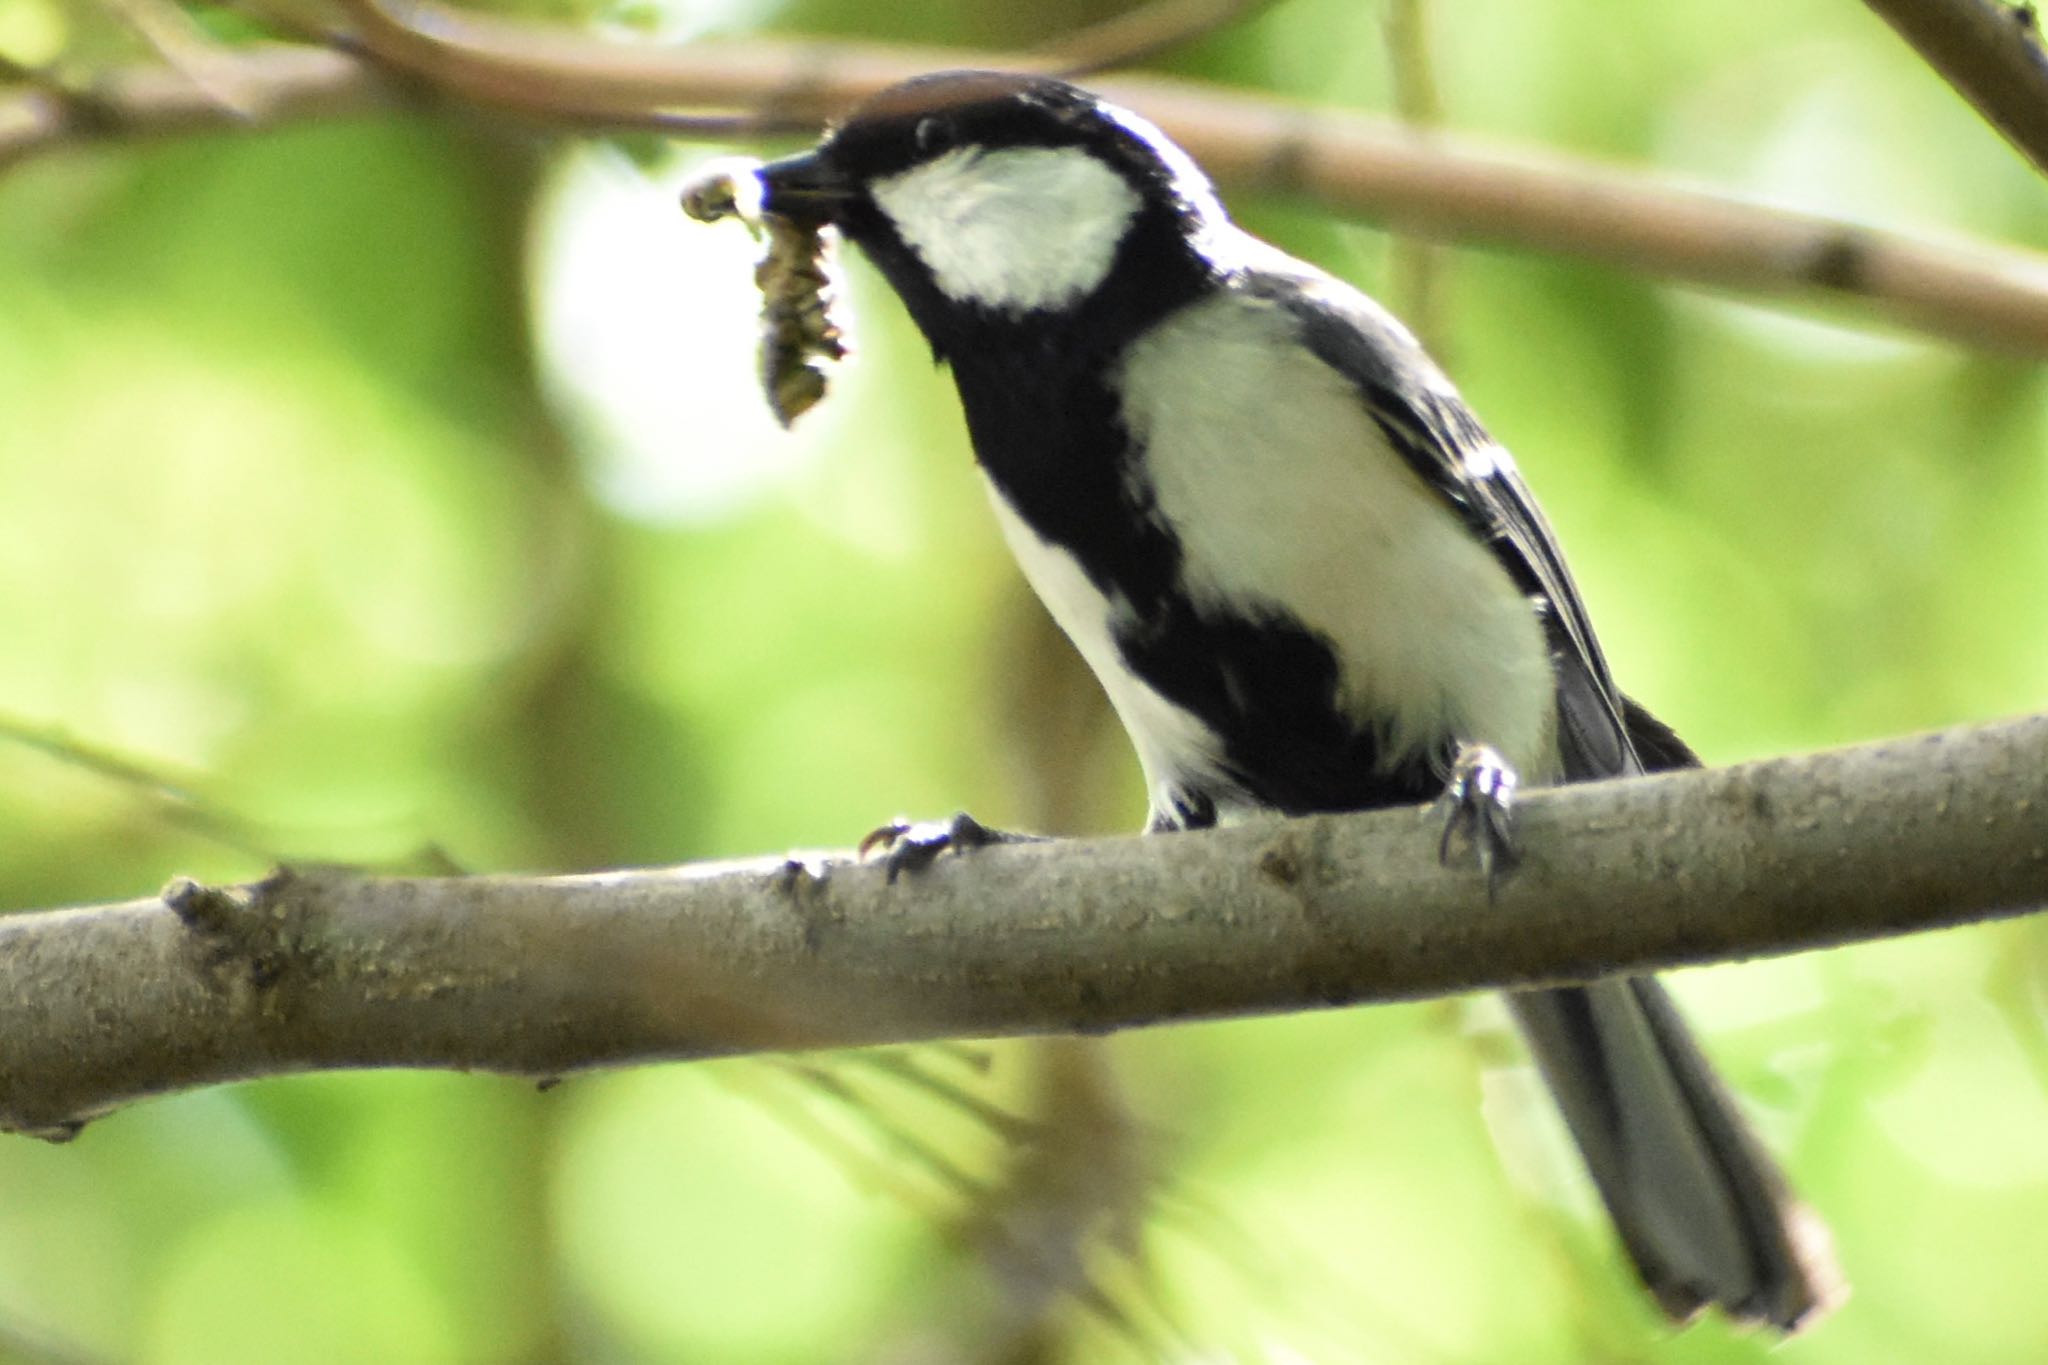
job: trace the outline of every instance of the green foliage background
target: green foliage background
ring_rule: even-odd
[[[1141,802],[1121,738],[1009,569],[979,496],[949,391],[872,275],[850,268],[858,353],[826,407],[785,438],[758,411],[742,236],[684,225],[658,148],[574,145],[478,117],[395,117],[50,154],[0,178],[0,904],[19,909],[144,894],[174,873],[242,879],[278,857],[555,870],[843,845],[897,810],[1075,831],[1134,828]],[[1712,1324],[1672,1335],[1638,1297],[1492,1004],[1456,1002],[1154,1031],[1105,1044],[723,1063],[574,1080],[545,1095],[503,1079],[394,1074],[315,1077],[192,1095],[123,1112],[63,1149],[0,1141],[0,1358],[129,1361],[1749,1361],[1772,1348]],[[1623,680],[1719,762],[2039,708],[2048,683],[2048,400],[2037,364],[1689,293],[1569,261],[1461,251],[1447,255],[1439,336],[1450,369],[1546,498]],[[2048,1359],[2048,1063],[2041,928],[2024,923],[1679,978],[1715,1053],[1837,1238],[1857,1296],[1833,1321],[1773,1354],[1787,1363]],[[1454,128],[1616,157],[1851,218],[2048,245],[2043,185],[1859,5],[1439,0],[1437,70]],[[1390,105],[1379,7],[1291,0],[1171,65],[1324,104]],[[678,30],[766,28],[985,44],[1028,41],[1088,15],[1083,5],[807,4],[637,11]],[[1282,203],[1241,201],[1248,223],[1372,289],[1385,278],[1386,238]],[[0,44],[52,46],[92,15],[50,0],[10,0]],[[81,746],[137,761],[175,790],[82,761]],[[973,1102],[1050,1125],[1034,1146]]]

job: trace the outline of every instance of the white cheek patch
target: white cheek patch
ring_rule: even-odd
[[[1129,223],[1141,204],[1137,193],[1115,170],[1079,148],[1017,148],[993,150],[965,146],[871,185],[871,196],[950,298],[1004,312],[1021,313],[1069,306],[1095,290],[1106,277]]]

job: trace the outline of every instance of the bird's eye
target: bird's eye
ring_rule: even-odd
[[[948,149],[952,141],[950,130],[942,120],[936,117],[925,117],[918,121],[913,130],[913,140],[920,154],[930,156]]]

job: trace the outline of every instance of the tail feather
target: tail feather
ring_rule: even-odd
[[[1509,1005],[1564,1116],[1637,1271],[1665,1311],[1680,1321],[1713,1304],[1740,1321],[1795,1331],[1822,1317],[1846,1292],[1824,1224],[1792,1196],[1775,1164],[1753,1135],[1663,988],[1651,978],[1634,978],[1510,995]]]

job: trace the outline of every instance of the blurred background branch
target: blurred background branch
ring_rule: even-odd
[[[1890,322],[1980,346],[2048,354],[2048,257],[1981,243],[1945,244],[1814,214],[1768,207],[1567,157],[1503,151],[1361,115],[1311,110],[1227,89],[1155,77],[1122,77],[1099,86],[1156,119],[1226,186],[1282,193],[1423,237],[1486,242],[1580,257],[1625,270],[1769,297],[1849,301]],[[728,137],[807,129],[873,91],[910,75],[942,67],[1018,65],[1003,54],[820,41],[713,41],[675,46],[602,40],[573,29],[459,11],[414,0],[344,0],[364,57],[289,47],[221,53],[207,65],[215,86],[237,92],[230,103],[171,68],[120,69],[71,94],[29,84],[0,94],[0,165],[74,139],[235,126],[326,116],[390,102],[403,90],[483,104],[534,119],[592,130],[652,129],[678,136]],[[1403,57],[1414,115],[1426,117],[1428,93]],[[1399,26],[1399,51],[1413,52],[1421,40],[1420,17]]]
[[[540,1076],[636,1061],[974,1036],[1094,1032],[1165,1021],[1459,993],[1790,952],[2030,911],[2048,904],[2048,715],[2012,722],[1733,768],[1531,792],[1520,810],[1521,863],[1496,898],[1474,874],[1437,867],[1431,815],[1407,809],[1154,839],[1067,842],[986,850],[894,884],[875,866],[801,862],[552,878],[370,879],[340,872],[284,872],[253,887],[223,890],[178,883],[159,901],[0,919],[0,1125],[58,1138],[123,1101],[225,1080],[344,1066],[434,1066]]]
[[[1161,55],[1245,18],[1271,0],[1155,0],[1036,45],[1024,54],[1024,63],[1073,78],[1106,69],[1135,64]]]

